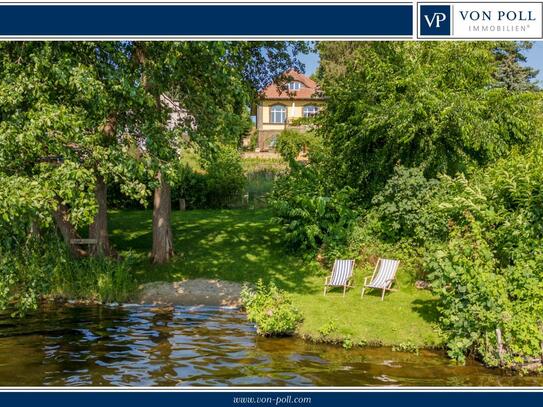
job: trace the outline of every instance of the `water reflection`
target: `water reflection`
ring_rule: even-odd
[[[439,352],[422,351],[420,355],[393,352],[388,349],[355,349],[346,351],[338,347],[311,344],[295,339],[269,339],[257,337],[253,327],[239,311],[213,308],[181,307],[158,309],[143,306],[109,307],[60,307],[44,310],[20,321],[0,316],[0,385],[9,386],[54,385],[58,386],[111,385],[140,386],[288,386],[292,385],[361,386],[537,386],[543,384],[543,378],[507,376],[474,363],[459,367],[453,365]]]

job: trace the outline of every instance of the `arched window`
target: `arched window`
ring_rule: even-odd
[[[286,106],[278,104],[276,105],[271,106],[270,111],[270,122],[273,123],[285,123],[286,119]]]
[[[303,117],[310,117],[314,116],[318,113],[319,109],[317,106],[313,105],[307,105],[303,107]]]
[[[295,81],[288,83],[288,89],[291,91],[300,90],[302,87],[303,86],[301,82]]]

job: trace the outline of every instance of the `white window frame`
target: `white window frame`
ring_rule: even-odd
[[[301,82],[297,81],[293,81],[288,83],[288,89],[291,91],[295,91],[300,90],[303,86]]]
[[[275,104],[270,107],[270,123],[277,124],[283,124],[286,122],[287,116],[287,108],[285,105],[279,104]]]
[[[319,112],[319,107],[315,105],[304,105],[303,108],[302,113],[303,117],[312,117],[318,114]]]

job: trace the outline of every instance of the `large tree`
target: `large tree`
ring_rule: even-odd
[[[251,100],[262,86],[291,67],[301,68],[295,55],[307,47],[302,43],[268,42],[127,42],[17,42],[0,44],[0,171],[4,176],[36,183],[49,192],[54,210],[51,214],[67,245],[76,237],[78,228],[88,224],[90,237],[97,240],[90,254],[107,255],[112,253],[107,230],[107,184],[113,181],[120,186],[123,193],[143,201],[154,189],[152,260],[158,263],[167,262],[173,253],[170,217],[171,206],[170,187],[175,181],[175,168],[186,142],[194,143],[206,154],[212,154],[218,142],[235,142],[246,131]],[[75,246],[70,245],[74,254],[82,252]]]
[[[508,152],[512,145],[523,145],[537,134],[539,109],[539,94],[526,90],[512,91],[497,80],[500,65],[495,52],[504,44],[487,42],[401,42],[387,42],[338,44],[325,42],[319,44],[322,64],[319,74],[321,85],[327,97],[326,109],[318,119],[320,132],[331,149],[331,162],[337,184],[355,187],[362,202],[366,202],[382,187],[397,164],[422,167],[428,177],[441,173],[452,174],[468,171],[472,165],[480,165],[496,159]],[[342,59],[339,50],[349,50]]]
[[[508,41],[506,42],[500,42],[494,51],[498,64],[495,74],[498,85],[504,87],[510,91],[515,91],[538,90],[539,86],[535,80],[539,72],[537,69],[527,65],[527,59],[524,53],[533,47],[533,42],[523,41],[519,42],[515,41]]]
[[[4,176],[33,183],[48,192],[43,196],[51,197],[54,209],[51,214],[62,236],[74,255],[82,254],[82,250],[70,242],[78,237],[77,228],[90,224],[89,234],[99,242],[91,249],[92,255],[111,254],[107,230],[106,183],[115,177],[126,193],[141,198],[143,186],[134,176],[137,165],[119,131],[130,122],[132,106],[136,106],[135,100],[134,83],[119,67],[120,56],[127,58],[123,43],[93,43],[81,42],[59,43],[35,42],[6,42],[1,44],[0,73],[0,170]],[[40,223],[39,215],[33,224]]]
[[[153,263],[165,263],[173,254],[171,219],[171,186],[175,181],[175,168],[183,149],[183,141],[188,141],[198,146],[203,155],[212,155],[219,143],[239,143],[239,139],[247,130],[249,108],[258,90],[291,67],[302,68],[296,57],[298,52],[307,50],[306,44],[300,43],[272,42],[136,42],[131,44],[130,53],[134,55],[137,70],[142,75],[139,84],[155,108],[145,113],[140,130],[131,133],[142,137],[136,142],[142,146],[150,171],[154,189],[153,206],[153,244],[151,255]],[[172,109],[176,119],[172,124]]]

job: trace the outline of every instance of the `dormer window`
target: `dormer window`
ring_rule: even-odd
[[[295,91],[300,90],[303,86],[301,82],[295,81],[293,81],[288,83],[288,90],[291,91]]]

